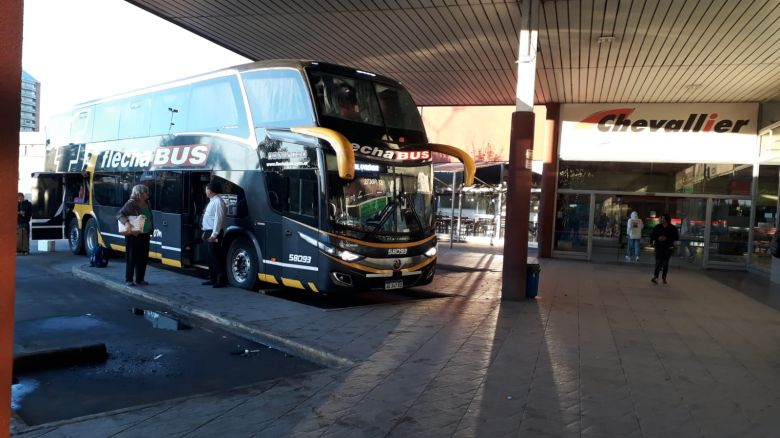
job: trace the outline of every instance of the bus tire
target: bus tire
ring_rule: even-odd
[[[258,273],[259,267],[259,262],[253,246],[249,240],[245,238],[239,238],[232,242],[227,253],[226,260],[226,270],[227,278],[231,286],[251,290],[256,290],[259,285]]]
[[[84,229],[83,238],[83,244],[87,257],[91,257],[99,244],[98,235],[98,231],[97,222],[94,218],[90,218],[87,223]]]
[[[77,218],[74,217],[70,220],[68,228],[68,239],[69,245],[71,252],[75,255],[80,255],[84,254],[84,250],[83,233],[79,226]]]

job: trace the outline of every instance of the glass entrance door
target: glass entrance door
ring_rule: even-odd
[[[750,219],[751,201],[736,199],[712,199],[711,214],[711,229],[706,264],[711,265],[728,264],[745,266],[747,262],[747,253]]]
[[[555,225],[554,246],[554,250],[577,254],[586,258],[588,254],[589,228],[591,213],[591,194],[585,193],[572,193],[570,194],[559,194],[557,199]]]
[[[707,199],[703,198],[678,198],[676,214],[672,216],[672,222],[678,229],[680,237],[676,254],[679,263],[702,266],[704,262],[704,251],[707,227],[706,226]]]

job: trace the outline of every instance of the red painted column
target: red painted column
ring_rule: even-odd
[[[10,385],[12,376],[14,319],[16,225],[11,218],[16,209],[16,204],[18,173],[19,129],[20,118],[23,0],[7,0],[0,3],[0,66],[0,116],[0,147],[4,151],[0,160],[0,175],[4,176],[8,184],[0,192],[0,211],[4,216],[4,220],[0,221],[0,437],[8,437],[10,430]]]
[[[541,183],[540,217],[539,222],[540,229],[539,236],[539,257],[548,258],[552,256],[554,237],[554,228],[556,209],[557,175],[558,159],[558,130],[560,123],[560,104],[547,104],[547,117],[545,126],[546,132],[546,144]]]
[[[507,181],[506,222],[504,249],[502,291],[502,300],[525,300],[529,221],[532,180],[531,162],[533,149],[534,125],[535,117],[532,111],[522,112],[518,111],[513,113],[511,127]]]

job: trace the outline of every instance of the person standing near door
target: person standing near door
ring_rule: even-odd
[[[631,261],[632,257],[632,249],[633,253],[634,261],[638,262],[639,260],[640,243],[642,235],[643,225],[643,221],[638,216],[637,212],[633,210],[627,222],[627,232],[626,261]]]
[[[202,283],[204,285],[210,285],[215,288],[225,287],[226,283],[225,266],[223,258],[222,244],[224,223],[227,210],[225,202],[219,195],[221,190],[218,184],[214,182],[210,182],[205,188],[205,192],[209,200],[204,212],[201,225],[203,232],[202,239],[208,246],[209,280]]]
[[[679,239],[679,234],[677,228],[671,224],[671,220],[669,214],[664,214],[661,219],[661,223],[655,226],[651,235],[651,243],[655,249],[655,266],[654,275],[651,281],[657,285],[658,273],[662,273],[663,284],[667,284],[667,276],[669,264],[669,260],[674,249],[674,242]]]
[[[25,255],[29,255],[30,224],[32,211],[32,206],[30,202],[25,199],[23,193],[18,193],[17,200],[18,200],[17,217],[17,253]]]
[[[119,211],[116,219],[123,224],[128,225],[129,216],[145,216],[142,230],[134,230],[132,225],[127,226],[129,234],[125,235],[126,249],[126,267],[125,280],[127,286],[145,286],[149,284],[145,279],[145,274],[148,262],[150,239],[153,228],[153,216],[148,201],[150,196],[148,187],[142,184],[133,186],[130,198]],[[132,280],[135,273],[135,282]]]

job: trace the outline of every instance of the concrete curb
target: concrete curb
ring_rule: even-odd
[[[13,360],[13,369],[15,374],[21,374],[57,368],[65,368],[75,366],[90,365],[102,363],[106,361],[108,357],[107,349],[105,343],[96,343],[98,344],[77,345],[50,349],[30,351],[20,354],[14,355]]]
[[[119,292],[128,296],[141,299],[169,307],[188,316],[208,321],[218,325],[236,335],[243,336],[301,358],[309,360],[327,367],[350,367],[354,365],[353,361],[313,347],[291,340],[270,332],[249,326],[241,322],[228,319],[205,309],[187,305],[136,287],[131,287],[103,277],[98,274],[86,270],[81,266],[73,266],[72,271],[74,276]]]

